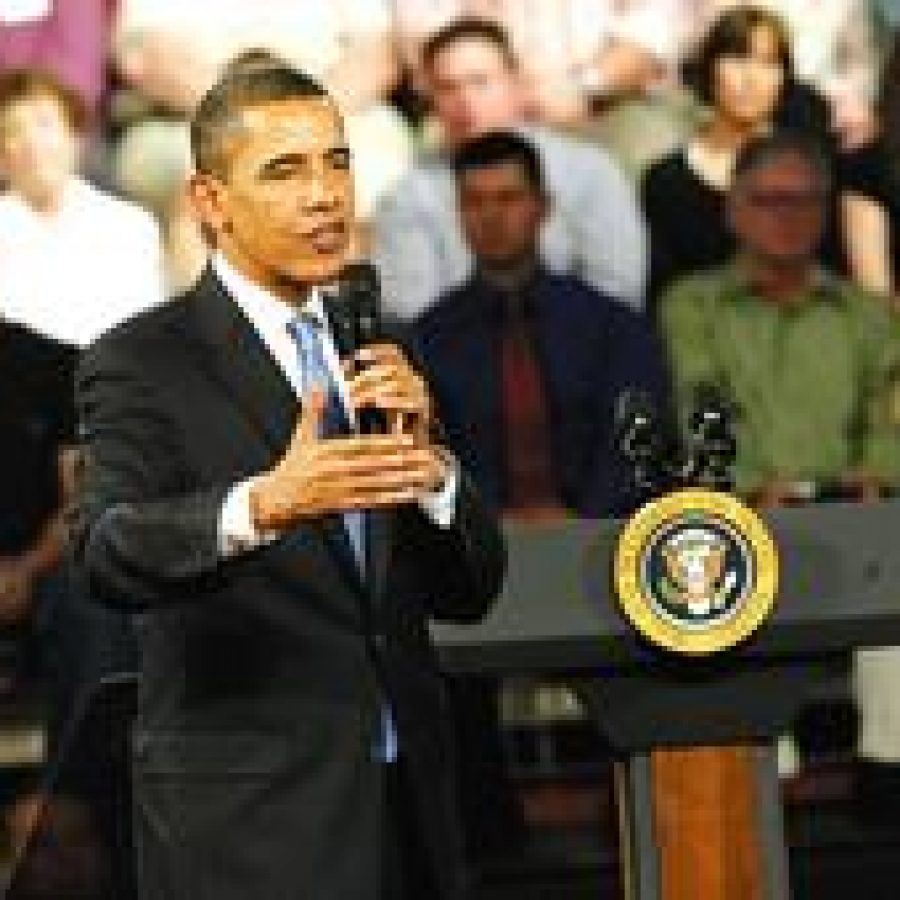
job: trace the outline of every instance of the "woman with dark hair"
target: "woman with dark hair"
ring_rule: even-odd
[[[900,35],[895,40],[884,70],[878,108],[879,133],[871,143],[844,156],[841,161],[841,238],[851,277],[863,287],[896,298],[900,290],[898,283],[900,276]]]
[[[774,14],[762,8],[743,6],[726,11],[714,23],[700,43],[696,55],[685,68],[685,79],[699,101],[709,112],[704,123],[685,146],[664,157],[648,169],[642,184],[642,199],[650,230],[651,252],[650,304],[654,304],[664,289],[680,276],[727,261],[736,248],[725,218],[725,199],[730,186],[733,161],[747,141],[778,126],[788,125],[826,135],[828,117],[827,104],[811,90],[794,80],[790,38],[785,24]]]

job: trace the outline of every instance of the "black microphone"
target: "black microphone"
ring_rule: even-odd
[[[688,423],[689,456],[691,461],[692,477],[700,485],[721,490],[730,490],[733,486],[731,470],[736,455],[735,416],[734,406],[717,387],[708,383],[701,383],[694,388],[692,410]]]
[[[614,410],[613,435],[614,445],[630,467],[633,481],[638,490],[654,493],[659,490],[663,465],[662,464],[663,442],[657,412],[651,395],[646,391],[635,388],[626,388],[616,398]]]
[[[337,290],[326,297],[325,308],[338,354],[343,359],[350,359],[363,346],[381,340],[383,336],[380,284],[376,268],[370,262],[355,262],[345,266],[340,275]],[[387,432],[387,420],[384,412],[374,407],[357,410],[357,431],[363,434],[378,434]],[[350,372],[351,378],[359,369]]]

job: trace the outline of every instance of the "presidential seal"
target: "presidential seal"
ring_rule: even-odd
[[[657,646],[682,654],[697,655],[710,654],[729,649],[752,634],[771,613],[777,591],[778,565],[776,549],[768,529],[756,513],[731,495],[702,489],[685,489],[667,495],[642,507],[625,526],[619,538],[615,559],[615,584],[622,609],[636,630]]]

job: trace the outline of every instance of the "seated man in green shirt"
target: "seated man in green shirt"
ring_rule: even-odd
[[[815,485],[840,486],[847,494],[865,497],[900,481],[900,324],[884,299],[873,296],[818,268],[815,252],[822,232],[829,181],[828,167],[814,144],[803,137],[789,132],[760,138],[747,146],[736,161],[729,213],[740,250],[731,264],[688,277],[673,286],[661,300],[660,315],[679,411],[686,418],[698,388],[715,389],[734,406],[737,448],[734,471],[736,491],[763,506],[816,495]],[[895,650],[857,653],[856,692],[861,714],[860,755],[895,769],[900,758],[900,705],[894,696],[900,658]],[[815,739],[822,745],[828,719],[817,721]],[[869,765],[868,771],[885,770],[883,765]]]
[[[737,454],[734,471],[737,492],[761,504],[784,502],[816,485],[840,485],[863,496],[900,480],[900,324],[883,301],[820,269],[815,255],[823,230],[829,185],[828,167],[814,142],[792,131],[759,138],[747,146],[736,162],[728,214],[740,249],[731,264],[694,275],[677,282],[663,297],[659,313],[680,411],[687,412],[699,387],[715,389],[733,405],[736,418]]]

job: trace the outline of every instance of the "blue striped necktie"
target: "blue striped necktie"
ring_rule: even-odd
[[[320,386],[325,393],[326,401],[323,412],[320,437],[324,438],[345,435],[351,432],[350,423],[339,390],[325,356],[322,340],[322,331],[324,324],[313,316],[299,315],[288,324],[288,330],[297,347],[302,379],[303,393],[307,394],[315,386]],[[372,751],[375,758],[384,763],[393,763],[397,760],[398,744],[396,728],[391,710],[386,704],[381,707],[381,728]],[[366,514],[363,510],[343,512],[343,520],[361,574],[366,575]]]

